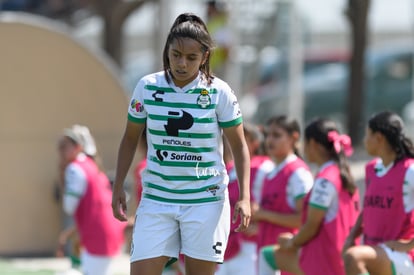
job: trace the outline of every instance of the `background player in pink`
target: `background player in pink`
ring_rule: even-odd
[[[74,216],[76,227],[79,233],[81,248],[81,267],[83,274],[94,275],[104,275],[111,274],[111,263],[117,255],[121,252],[121,248],[124,241],[124,229],[126,224],[121,223],[113,217],[111,208],[112,194],[111,186],[108,178],[100,169],[92,156],[96,155],[96,146],[87,126],[75,125],[72,127],[64,130],[62,137],[59,139],[58,148],[60,159],[61,167],[64,167],[64,185],[63,207],[66,213]]]
[[[350,172],[346,157],[352,154],[351,140],[348,136],[339,134],[338,130],[334,122],[330,120],[318,118],[308,124],[305,130],[305,154],[308,161],[317,164],[318,169],[312,189],[305,199],[303,214],[303,224],[298,233],[294,235],[290,233],[284,234],[279,238],[280,248],[275,251],[275,263],[280,269],[287,270],[295,274],[318,275],[340,275],[345,274],[341,256],[342,248],[351,228],[358,216],[359,193]]]
[[[257,244],[258,224],[250,222],[248,229],[244,232],[235,232],[232,226],[223,264],[219,265],[216,275],[225,275],[240,274],[253,275],[257,274]],[[244,123],[243,127],[246,141],[250,155],[250,181],[251,203],[255,203],[260,197],[262,180],[272,169],[275,166],[268,156],[264,154],[263,145],[264,138],[261,129],[256,125],[249,123]],[[228,185],[230,203],[233,207],[239,195],[236,173],[233,161],[231,159],[225,163],[229,176],[229,187]]]
[[[367,152],[376,158],[369,162],[366,167],[366,189],[364,197],[364,208],[346,243],[344,255],[346,274],[351,275],[389,275],[394,274],[403,275],[414,274],[413,260],[414,252],[410,243],[414,238],[414,149],[412,141],[405,135],[403,121],[397,114],[385,111],[374,115],[368,123],[364,140],[364,144]],[[354,239],[362,233],[364,245],[349,247],[354,245]]]
[[[268,174],[263,183],[260,201],[260,205],[253,213],[253,220],[259,222],[258,245],[258,249],[275,244],[280,233],[285,232],[295,232],[300,225],[301,219],[301,212],[304,198],[311,188],[313,183],[313,177],[308,167],[305,163],[298,155],[297,145],[300,137],[300,129],[297,121],[285,116],[278,116],[268,120],[265,129],[266,137],[265,142],[266,150],[275,165],[274,169]],[[275,274],[274,270],[270,268],[265,259],[266,249],[259,254],[259,274]]]

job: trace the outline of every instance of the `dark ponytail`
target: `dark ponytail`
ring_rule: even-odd
[[[404,130],[404,125],[403,121],[400,116],[395,113],[388,111],[384,111],[374,115],[370,118],[368,122],[368,126],[372,132],[378,132],[382,134],[386,139],[389,144],[397,155],[396,162],[406,157],[414,158],[414,148],[412,140],[405,135]]]
[[[340,175],[342,184],[342,188],[346,189],[350,194],[354,194],[357,187],[353,178],[351,172],[345,152],[348,152],[344,149],[351,149],[349,147],[345,148],[343,140],[348,140],[350,146],[350,140],[348,136],[344,135],[340,135],[335,122],[328,119],[321,118],[317,118],[308,124],[305,129],[305,140],[308,141],[312,139],[321,145],[326,149],[329,154],[329,157],[337,163],[340,170]]]

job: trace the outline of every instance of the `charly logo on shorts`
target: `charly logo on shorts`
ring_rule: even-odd
[[[222,246],[222,242],[215,242],[217,243],[212,246],[212,247],[215,252],[215,254],[219,254],[219,256],[222,252],[221,248]]]
[[[130,104],[131,108],[133,109],[137,112],[142,112],[144,108],[142,103],[135,99],[132,99],[132,100]]]
[[[200,94],[197,99],[197,103],[200,107],[204,109],[211,105],[211,99],[209,93],[209,91],[205,89],[203,89],[200,93]]]

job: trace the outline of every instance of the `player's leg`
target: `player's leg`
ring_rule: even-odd
[[[281,274],[288,274],[290,273],[299,275],[303,273],[299,266],[299,260],[297,251],[291,251],[281,250],[278,245],[273,245],[264,247],[260,250],[259,259],[259,275],[265,275],[276,274],[276,271],[282,271]]]
[[[185,256],[185,269],[186,275],[213,275],[216,270],[217,264],[218,263],[209,261],[201,260]]]
[[[226,249],[230,228],[230,206],[228,201],[224,201],[215,203],[189,206],[182,206],[180,214],[177,218],[180,222],[182,254],[185,254],[185,263],[186,275],[212,275],[216,272],[217,263],[222,263],[224,259],[224,253]]]
[[[281,271],[281,275],[286,275],[293,274],[300,275],[304,274],[299,265],[299,254],[298,250],[292,251],[282,250],[277,245],[274,254],[274,256],[276,264],[282,272]]]
[[[375,247],[364,245],[351,247],[347,250],[344,255],[344,260],[345,270],[347,275],[366,275],[370,274],[374,275],[392,275],[393,273],[392,262],[391,262],[383,248],[376,246]]]
[[[138,208],[132,236],[131,253],[130,262],[131,260],[131,275],[161,275],[167,262],[172,258],[178,258],[180,247],[180,232],[178,223],[175,219],[179,210],[179,206],[174,205],[160,204],[154,201],[143,199]]]
[[[165,266],[169,259],[169,257],[163,256],[159,257],[158,257],[147,259],[131,262],[131,270],[130,274],[133,275],[161,275],[163,271]]]

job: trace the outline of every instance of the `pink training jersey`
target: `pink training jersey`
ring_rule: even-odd
[[[75,163],[81,167],[86,174],[87,184],[87,189],[78,206],[75,212],[75,220],[79,233],[81,243],[90,254],[101,256],[112,256],[119,253],[124,240],[123,234],[126,223],[122,223],[113,217],[111,205],[112,197],[112,190],[108,179],[106,175],[100,171],[93,160],[88,157],[83,160],[76,160]]]
[[[261,186],[254,186],[254,184],[256,180],[259,175],[258,174],[263,170],[268,168],[266,168],[262,167],[269,165],[269,161],[273,167],[273,163],[272,161],[268,156],[264,155],[256,155],[251,158],[250,163],[250,176],[251,174],[250,181],[250,188],[251,200],[257,202],[258,202],[258,198],[255,197],[256,192],[256,188],[260,189],[260,194],[261,192]]]
[[[225,260],[231,259],[238,254],[241,248],[241,244],[243,240],[252,242],[256,243],[257,239],[257,235],[247,236],[246,234],[233,231],[237,228],[237,223],[231,225],[231,231],[229,236],[228,245],[224,256]],[[254,189],[256,187],[260,189],[260,186],[255,186],[252,184],[256,181],[256,176],[260,170],[263,164],[267,162],[272,162],[268,156],[257,155],[252,157],[250,163],[250,194],[251,202],[255,202]],[[228,187],[229,197],[231,208],[232,214],[234,211],[234,206],[237,201],[239,197],[239,190],[237,177],[233,161],[225,165],[229,175],[229,182]]]
[[[259,203],[258,198],[255,196],[256,192],[256,188],[260,194],[262,186],[261,185],[265,177],[266,174],[267,176],[268,171],[262,171],[266,169],[262,167],[270,164],[269,163],[273,163],[271,159],[267,156],[263,155],[256,155],[251,158],[250,165],[250,176],[251,174],[250,181],[250,190],[251,202]],[[242,234],[242,239],[246,241],[257,243],[257,234],[253,235],[249,235],[249,236],[243,233]],[[256,182],[256,180],[258,176],[263,176],[263,180],[260,182]],[[266,173],[263,175],[258,175],[261,173]]]
[[[297,211],[287,204],[287,195],[286,191],[289,179],[294,172],[299,168],[309,169],[305,162],[299,158],[294,159],[296,160],[287,163],[274,177],[265,179],[262,189],[262,195],[260,207],[266,210],[287,214],[292,214]],[[296,233],[297,229],[282,226],[263,221],[259,221],[258,247],[259,249],[267,245],[272,245],[277,243],[279,234],[286,232]]]
[[[395,163],[393,167],[384,175],[380,177],[375,173],[375,166],[376,160],[370,161],[366,167],[366,191],[364,197],[363,224],[363,229],[364,243],[368,245],[376,245],[390,240],[407,239],[414,239],[414,210],[407,213],[404,208],[403,195],[403,187],[405,174],[409,166],[414,163],[414,159],[405,158]],[[414,249],[409,254],[412,259],[414,259]]]
[[[323,168],[317,175],[316,179],[320,178],[325,179],[335,186],[338,196],[338,209],[335,216],[329,220],[325,217],[321,225],[317,234],[308,242],[302,246],[300,254],[300,266],[306,275],[345,275],[344,266],[341,253],[344,243],[352,227],[358,218],[359,212],[359,195],[358,190],[352,195],[342,188],[339,167],[334,163]],[[304,221],[306,220],[307,212],[311,192],[305,198],[303,216]],[[316,204],[314,207],[318,207]]]

